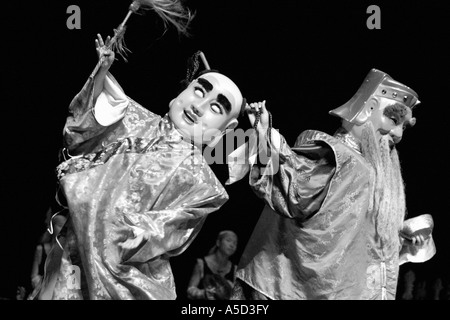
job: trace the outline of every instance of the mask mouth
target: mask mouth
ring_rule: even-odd
[[[198,122],[198,119],[196,115],[189,110],[183,110],[184,117],[186,122],[190,124],[193,124]]]

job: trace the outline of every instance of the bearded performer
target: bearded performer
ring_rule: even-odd
[[[228,195],[202,155],[202,146],[208,144],[227,130],[235,128],[244,100],[238,87],[228,77],[213,71],[203,73],[189,84],[169,105],[170,111],[162,117],[146,109],[125,94],[118,83],[108,71],[114,59],[114,53],[104,43],[99,35],[96,44],[101,62],[97,72],[93,74],[69,105],[70,114],[64,127],[65,159],[57,168],[59,183],[69,211],[68,222],[58,238],[60,246],[55,246],[46,263],[45,283],[38,299],[86,299],[97,300],[148,299],[171,300],[176,298],[175,285],[169,258],[181,254],[192,242],[200,230],[208,214],[217,210],[228,200]]]
[[[406,213],[404,188],[397,151],[395,146],[401,139],[405,129],[414,125],[416,120],[412,115],[412,110],[419,102],[416,92],[391,78],[388,74],[372,68],[353,99],[329,113],[342,119],[342,125],[333,136],[314,130],[306,130],[298,137],[294,147],[290,148],[278,131],[269,128],[269,118],[265,103],[252,103],[248,108],[249,121],[254,123],[256,113],[261,117],[256,128],[261,142],[259,152],[272,152],[269,161],[253,161],[247,166],[250,170],[249,183],[256,194],[263,199],[266,205],[240,260],[237,272],[238,281],[233,294],[233,299],[284,299],[288,300],[307,299],[395,299],[399,266],[407,261],[422,262],[431,258],[436,252],[431,234],[433,223],[431,216],[427,214],[404,221]],[[243,177],[245,171],[230,163],[230,183]]]

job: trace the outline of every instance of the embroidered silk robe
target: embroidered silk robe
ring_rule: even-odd
[[[294,148],[289,147],[283,137],[279,134],[279,162],[272,174],[260,174],[274,165],[270,161],[265,168],[255,165],[250,168],[250,184],[255,193],[265,201],[266,205],[241,257],[236,277],[270,298],[279,300],[326,299],[352,300],[357,299],[394,299],[400,262],[400,248],[384,249],[376,233],[376,216],[369,206],[370,189],[373,178],[373,169],[359,153],[347,143],[344,136],[337,138],[321,132],[309,130],[299,136]],[[434,244],[431,237],[428,241],[431,251],[426,259],[433,255]]]
[[[69,219],[65,230],[60,238],[62,249],[57,247],[47,263],[46,287],[41,293],[41,299],[176,299],[174,279],[168,258],[182,253],[196,237],[208,214],[220,208],[228,199],[227,193],[204,159],[200,150],[183,140],[168,116],[161,117],[149,111],[122,93],[118,84],[109,73],[104,91],[93,104],[93,78],[89,78],[82,90],[72,101],[68,118],[64,130],[65,152],[71,156],[57,167],[58,178],[69,208]],[[146,233],[148,239],[132,250],[122,249],[118,244],[134,236],[133,229]]]

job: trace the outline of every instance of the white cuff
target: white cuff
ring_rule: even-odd
[[[98,97],[94,107],[94,112],[95,118],[100,125],[104,126],[108,126],[118,121],[124,117],[129,101],[128,97],[125,94],[117,83],[116,83],[107,75],[104,82],[104,87],[102,91]]]

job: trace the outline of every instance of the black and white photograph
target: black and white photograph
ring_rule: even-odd
[[[449,127],[450,5],[443,1],[377,1],[135,0],[5,2],[2,42],[3,82],[2,169],[1,198],[4,207],[0,224],[3,249],[1,268],[0,293],[1,300],[179,300],[174,314],[197,315],[204,300],[225,300],[246,303],[260,316],[270,312],[269,300],[450,300],[450,222],[447,201]]]

